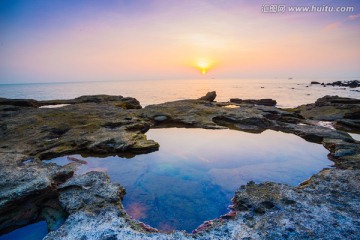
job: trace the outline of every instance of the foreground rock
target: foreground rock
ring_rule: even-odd
[[[89,210],[80,210],[71,215],[60,229],[49,234],[45,239],[186,239],[302,239],[355,239],[359,238],[360,208],[358,203],[360,199],[360,171],[327,169],[317,174],[297,188],[291,187],[286,185],[267,182],[260,184],[249,183],[238,190],[233,199],[233,206],[234,212],[227,219],[221,218],[206,222],[193,235],[177,232],[166,234],[157,232],[150,228],[129,219],[121,209],[121,205],[107,205],[97,209]]]
[[[33,222],[43,218],[47,219],[50,224],[49,227],[51,230],[53,224],[57,225],[56,221],[60,221],[66,214],[58,204],[57,198],[58,194],[57,187],[60,183],[64,182],[73,175],[73,169],[60,167],[54,164],[49,165],[30,159],[25,155],[13,153],[6,153],[2,152],[0,156],[0,233],[5,233],[22,226]],[[56,222],[50,222],[52,218]]]
[[[306,105],[293,109],[280,109],[270,105],[270,101],[264,105],[255,102],[239,102],[236,108],[227,108],[229,102],[221,103],[213,102],[217,93],[208,93],[205,98],[194,100],[184,100],[149,106],[142,108],[136,99],[113,96],[86,96],[71,100],[59,100],[58,104],[72,104],[61,108],[51,109],[38,109],[41,104],[50,103],[30,100],[15,100],[1,99],[0,104],[0,217],[0,231],[3,233],[37,220],[45,218],[48,223],[64,215],[68,217],[62,227],[48,234],[47,239],[239,239],[358,239],[360,230],[359,199],[360,144],[344,132],[316,125],[320,121],[331,121],[339,129],[344,129],[343,121],[356,127],[360,110],[359,100],[327,96],[310,105]],[[93,172],[73,177],[74,167],[80,163],[75,162],[65,167],[60,167],[53,164],[43,164],[40,160],[71,154],[116,155],[128,157],[157,150],[159,146],[156,142],[147,139],[144,133],[150,128],[162,128],[166,127],[191,127],[215,129],[229,128],[256,133],[269,129],[295,134],[309,141],[323,144],[329,151],[329,157],[337,168],[323,170],[298,187],[292,187],[278,183],[249,184],[240,188],[235,195],[233,212],[214,220],[205,223],[191,235],[178,231],[168,234],[160,233],[155,229],[130,219],[122,207],[121,201],[125,193],[125,189],[118,184],[112,184],[105,173]]]

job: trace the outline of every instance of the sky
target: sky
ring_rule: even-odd
[[[0,83],[55,82],[80,81],[119,81],[123,80],[192,79],[202,76],[217,78],[283,78],[287,77],[304,78],[360,78],[360,2],[356,0],[337,1],[275,0],[89,0],[0,0]],[[318,6],[353,7],[347,12],[291,12],[290,8],[296,6]],[[285,5],[285,12],[269,12],[275,5]]]

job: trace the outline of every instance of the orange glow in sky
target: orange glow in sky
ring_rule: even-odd
[[[194,1],[190,0],[178,1],[114,1],[114,7],[96,1],[86,7],[79,5],[74,6],[66,1],[52,2],[40,0],[35,2],[26,0],[21,4],[13,4],[0,9],[0,83],[9,82],[101,81],[110,80],[187,79],[197,78],[197,74],[207,74],[211,72],[213,78],[255,78],[292,77],[296,78],[349,77],[357,78],[359,74],[360,50],[358,42],[360,35],[360,16],[358,11],[349,13],[297,13],[269,14],[261,12],[262,1]],[[38,9],[35,13],[26,9]]]

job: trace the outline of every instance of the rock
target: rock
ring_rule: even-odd
[[[69,168],[63,168],[54,164],[48,165],[31,160],[27,160],[25,155],[10,153],[1,153],[0,157],[0,234],[5,233],[34,221],[38,215],[44,208],[51,209],[53,206],[48,204],[51,199],[57,202],[57,192],[55,187],[60,183],[65,181],[72,176],[73,170]]]
[[[324,139],[328,138],[329,139],[341,139],[347,141],[352,141],[350,135],[344,132],[336,131],[329,128],[308,125],[290,124],[283,124],[281,127],[281,131],[282,131],[295,134],[303,138],[308,141],[317,143],[321,143]]]
[[[62,227],[48,234],[46,239],[287,239],[358,239],[360,230],[359,216],[360,154],[359,144],[346,133],[324,127],[311,125],[312,120],[327,120],[339,125],[352,127],[359,122],[358,117],[360,110],[359,100],[329,96],[319,99],[315,103],[301,106],[294,109],[278,109],[272,99],[254,100],[237,100],[241,105],[237,108],[225,108],[229,103],[212,103],[209,97],[207,101],[191,100],[183,100],[148,106],[140,108],[137,100],[115,96],[98,95],[69,100],[53,100],[58,101],[72,102],[69,107],[54,109],[39,109],[35,107],[21,107],[6,105],[0,108],[1,119],[0,128],[0,231],[4,233],[26,224],[37,218],[39,211],[55,230],[62,222],[50,220],[62,216],[61,210],[65,210],[69,216]],[[207,221],[192,234],[187,234],[177,231],[166,234],[131,219],[122,208],[121,201],[126,191],[118,184],[113,184],[105,173],[93,172],[78,176],[72,177],[74,167],[78,165],[79,159],[64,168],[53,164],[43,164],[40,160],[71,154],[106,155],[132,156],[139,153],[146,153],[158,150],[159,144],[146,138],[145,132],[152,127],[192,127],[214,129],[230,128],[250,132],[261,132],[268,129],[294,134],[310,141],[323,144],[329,151],[329,157],[337,168],[323,170],[298,187],[275,183],[249,184],[240,188],[234,196],[234,211],[217,219]],[[58,209],[54,202],[63,207]],[[39,100],[40,105],[47,103]]]
[[[326,96],[321,98],[320,98],[315,102],[315,106],[324,106],[340,104],[360,104],[360,99],[347,98],[343,97],[333,96]]]
[[[135,99],[135,98],[119,96],[101,95],[93,95],[89,96],[81,96],[77,98],[73,99],[65,100],[50,100],[40,101],[38,102],[38,106],[52,105],[67,104],[74,104],[93,103],[113,103],[115,106],[120,107],[126,109],[140,109],[142,108],[138,100]]]
[[[35,100],[31,99],[12,99],[0,98],[0,105],[8,105],[12,106],[27,107],[37,107],[39,106],[39,102]]]
[[[215,91],[211,91],[213,92],[209,92],[204,96],[198,99],[200,100],[212,102],[215,100],[216,96],[217,96]]]
[[[243,222],[262,237],[264,233],[270,239],[285,239],[291,236],[291,239],[324,239],[328,236],[335,237],[339,239],[354,238],[358,237],[356,220],[359,207],[356,203],[360,198],[358,185],[360,178],[360,172],[348,170],[326,169],[315,175],[308,181],[304,183],[299,187],[291,187],[286,185],[267,182],[259,184],[251,183],[241,187],[235,194],[233,200],[234,204],[234,208],[241,212]],[[349,216],[343,212],[344,208],[350,210]],[[347,197],[340,193],[344,191],[348,193]],[[332,223],[340,221],[341,223],[335,225]],[[323,224],[313,224],[319,221]],[[345,228],[345,222],[349,223]],[[263,222],[262,219],[268,219]],[[243,231],[248,228],[244,227]]]
[[[122,208],[121,201],[125,194],[125,190],[120,184],[114,183],[110,183],[109,177],[105,173],[101,172],[89,172],[83,175],[77,176],[69,180],[58,187],[60,194],[59,201],[63,208],[69,213],[73,213],[79,210],[93,211],[94,209],[101,208],[107,205],[115,205]]]
[[[360,109],[360,99],[356,99],[340,97],[336,96],[327,96],[318,99],[314,104],[309,104],[301,106],[295,109],[305,118],[309,119],[325,121],[336,121],[335,127],[336,127],[340,130],[352,131],[353,130],[355,131],[359,129],[359,125],[358,120]]]
[[[230,98],[230,102],[240,104],[244,103],[247,104],[254,104],[268,106],[275,106],[277,104],[276,100],[270,99],[262,99],[258,100],[248,99],[245,100],[236,98],[232,98],[231,100]]]
[[[352,132],[352,131],[356,131],[356,132],[360,131],[360,120],[359,120],[341,119],[340,120],[336,120],[334,123],[335,128],[340,130]]]
[[[311,83],[309,84],[316,85],[321,83],[316,81],[315,81],[311,81]]]
[[[339,86],[344,87],[355,88],[360,87],[360,81],[358,80],[352,80],[348,81],[337,81],[330,83],[329,83],[325,85],[334,86]]]

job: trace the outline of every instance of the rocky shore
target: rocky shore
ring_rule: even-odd
[[[257,100],[234,99],[230,102],[215,102],[216,92],[211,92],[197,100],[183,100],[142,107],[136,99],[119,96],[84,96],[70,100],[39,101],[28,99],[0,99],[0,235],[41,219],[46,220],[51,231],[45,239],[360,239],[360,143],[352,138],[347,132],[360,133],[360,100],[333,96],[327,96],[319,99],[314,103],[291,109],[282,109],[275,107],[276,101],[271,99]],[[112,183],[104,172],[92,172],[74,177],[74,171],[79,163],[75,162],[63,167],[52,164],[44,164],[42,160],[73,154],[100,156],[116,155],[126,157],[158,150],[160,144],[146,138],[145,133],[151,128],[178,127],[216,129],[230,128],[236,130],[257,133],[270,129],[297,135],[308,141],[322,144],[329,152],[328,158],[334,162],[334,168],[323,170],[297,187],[268,182],[257,184],[251,182],[244,186],[240,186],[233,199],[233,210],[228,214],[202,224],[192,235],[179,231],[163,233],[140,222],[133,220],[126,214],[121,202],[126,190],[121,185]],[[69,104],[59,108],[39,108],[45,105]],[[321,125],[325,120],[332,128]]]

